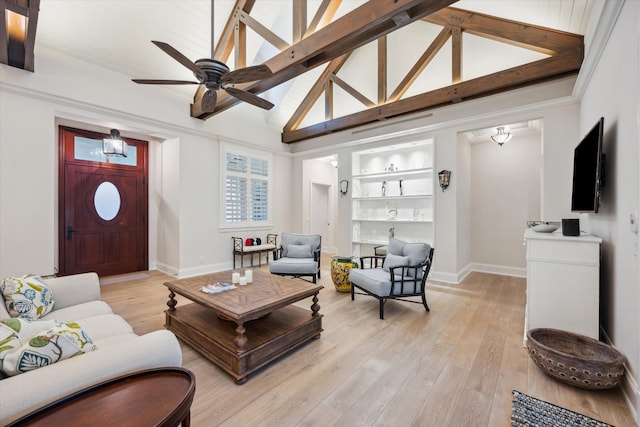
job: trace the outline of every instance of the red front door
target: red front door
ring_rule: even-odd
[[[128,146],[128,158],[105,156],[102,152],[102,138],[109,136],[60,126],[60,168],[59,273],[65,275],[93,271],[103,276],[148,270],[148,227],[147,142],[126,138]]]

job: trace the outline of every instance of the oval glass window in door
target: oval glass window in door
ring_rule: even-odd
[[[121,204],[121,196],[116,186],[112,182],[105,181],[98,186],[94,196],[94,205],[97,212],[101,219],[108,221],[114,219],[120,210]]]

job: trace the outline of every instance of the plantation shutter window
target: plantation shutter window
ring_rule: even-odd
[[[223,144],[221,158],[224,162],[221,168],[223,172],[222,182],[224,186],[222,193],[224,199],[221,204],[224,208],[221,227],[228,228],[270,226],[271,222],[270,216],[271,194],[271,156],[267,153],[258,153],[228,144]]]

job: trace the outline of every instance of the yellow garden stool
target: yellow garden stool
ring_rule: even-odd
[[[359,268],[358,259],[357,257],[333,256],[331,259],[331,277],[337,292],[351,292],[351,283],[349,280],[349,273],[351,268]]]

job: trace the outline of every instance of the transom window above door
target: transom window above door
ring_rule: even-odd
[[[127,152],[127,157],[112,155],[107,155],[102,152],[102,139],[94,139],[85,137],[75,136],[74,139],[74,158],[77,160],[83,160],[114,164],[129,166],[137,166],[137,147],[134,145],[129,145]]]

